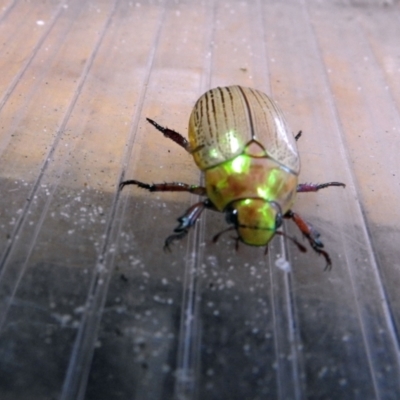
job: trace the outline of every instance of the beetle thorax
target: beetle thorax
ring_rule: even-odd
[[[283,213],[289,210],[294,201],[297,185],[297,176],[275,161],[267,157],[255,157],[245,154],[241,154],[233,159],[211,168],[205,171],[205,178],[207,193],[208,197],[219,211],[225,211],[234,201],[249,199],[261,199],[268,202],[276,202],[280,207]]]

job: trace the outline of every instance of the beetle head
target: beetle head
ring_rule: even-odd
[[[238,233],[240,240],[249,245],[260,246],[266,245],[272,238],[277,230],[282,224],[282,213],[279,204],[275,202],[257,198],[255,199],[244,199],[233,202],[227,211],[226,216],[227,222],[234,225]]]

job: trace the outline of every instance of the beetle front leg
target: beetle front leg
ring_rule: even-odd
[[[321,189],[333,186],[339,186],[343,187],[347,186],[343,183],[339,182],[328,182],[330,183],[316,184],[311,183],[299,184],[297,186],[297,192],[315,192]]]
[[[320,235],[311,224],[308,223],[299,215],[290,210],[284,215],[284,218],[292,219],[303,234],[308,240],[313,250],[319,254],[323,255],[327,263],[325,270],[331,270],[331,259],[328,253],[321,249],[324,247],[323,243],[319,239]]]
[[[187,184],[178,182],[164,183],[148,184],[140,181],[134,180],[127,180],[119,183],[119,189],[121,190],[127,185],[136,185],[141,188],[148,190],[151,192],[161,191],[182,192],[187,192],[195,194],[202,196],[206,195],[206,188],[201,186]]]
[[[175,241],[180,240],[188,234],[189,230],[195,223],[199,218],[201,214],[205,208],[213,208],[213,205],[208,199],[204,201],[197,203],[193,205],[180,217],[178,219],[179,224],[174,230],[175,233],[167,237],[165,241],[164,248],[165,251],[170,251],[170,244]]]

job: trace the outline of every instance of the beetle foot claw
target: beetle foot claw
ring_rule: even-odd
[[[188,231],[188,230],[177,231],[178,228],[177,227],[174,231],[174,232],[178,232],[180,233],[173,234],[167,237],[164,244],[164,251],[167,252],[171,252],[171,248],[170,247],[171,243],[172,243],[181,239],[187,235]]]
[[[332,265],[329,263],[327,263],[324,269],[324,271],[328,271],[328,272],[332,270]]]
[[[327,264],[326,265],[324,269],[324,271],[330,271],[332,268],[332,264],[331,259],[329,255],[326,251],[320,249],[324,246],[323,245],[322,242],[318,242],[323,246],[319,246],[317,243],[313,242],[310,242],[311,245],[314,251],[325,258]]]
[[[163,248],[164,252],[169,253],[173,252],[172,251],[169,245],[169,243],[165,243]]]
[[[120,182],[119,186],[119,190],[122,190],[125,186],[130,185],[136,185],[140,187],[145,189],[149,189],[150,191],[150,186],[155,186],[153,185],[149,185],[139,181],[135,180],[127,180]]]

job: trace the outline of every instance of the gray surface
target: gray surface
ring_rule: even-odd
[[[399,343],[400,305],[399,218],[400,78],[400,10],[398,2],[237,1],[160,1],[34,2],[0,1],[0,190],[0,399],[47,399],[396,399],[400,397]],[[187,239],[174,246],[172,254],[162,252],[163,239],[175,228],[176,219],[197,197],[186,194],[152,194],[133,187],[118,193],[120,179],[134,178],[150,182],[179,181],[196,184],[202,179],[189,154],[161,136],[144,119],[148,116],[186,135],[187,121],[195,101],[207,88],[232,84],[251,86],[266,92],[278,101],[294,131],[304,130],[299,144],[303,182],[343,181],[347,186],[299,196],[294,209],[318,228],[333,260],[333,270],[324,273],[324,260],[311,251],[301,255],[294,246],[277,237],[264,257],[264,250],[242,246],[237,253],[229,233],[212,245],[211,237],[226,226],[223,215],[207,212]],[[283,255],[290,263],[293,272],[286,273],[275,266],[276,257]],[[300,236],[290,222],[286,232]]]

